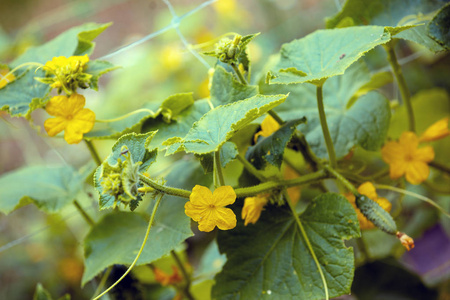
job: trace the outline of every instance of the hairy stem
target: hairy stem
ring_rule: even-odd
[[[319,113],[320,121],[324,138],[325,140],[327,150],[330,162],[332,168],[336,168],[337,164],[336,156],[334,147],[329,131],[326,118],[323,102],[323,91],[322,86],[317,86],[316,92],[318,109]]]
[[[147,185],[161,192],[166,194],[185,198],[189,198],[191,191],[186,190],[167,186],[164,186],[157,183],[151,179],[141,174],[139,174],[139,179]]]
[[[336,170],[329,166],[324,166],[325,169],[342,184],[355,195],[358,195],[359,193],[355,187],[343,176],[338,172]]]
[[[125,278],[125,277],[133,268],[137,262],[141,254],[147,241],[150,231],[153,222],[159,205],[164,194],[161,194],[158,198],[152,212],[145,236],[139,251],[134,260],[125,273],[113,284],[107,289],[99,295],[92,300],[96,300],[100,298],[107,293]]]
[[[387,58],[390,64],[398,85],[401,95],[404,104],[406,108],[409,127],[409,131],[416,132],[414,113],[410,96],[410,93],[408,88],[404,77],[402,71],[400,64],[398,62],[396,54],[394,48],[395,43],[393,41],[389,41],[384,47],[387,53]]]
[[[246,80],[243,75],[239,69],[235,64],[231,64],[231,66],[235,72],[237,76],[242,84],[246,85],[248,84]]]
[[[218,183],[214,180],[216,182],[215,185],[216,189],[219,186],[224,186],[225,184],[224,177],[220,160],[220,149],[214,153],[214,179],[215,179],[217,175]]]
[[[82,207],[78,201],[76,200],[74,200],[73,203],[76,208],[83,218],[91,227],[95,225],[95,224],[94,220],[90,217]]]
[[[281,126],[285,124],[285,121],[282,119],[281,118],[275,111],[271,110],[270,109],[267,113]]]
[[[266,181],[267,179],[248,161],[240,154],[237,157],[237,158],[243,165],[246,170],[255,177],[262,182]]]

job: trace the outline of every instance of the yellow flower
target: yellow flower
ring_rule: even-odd
[[[437,140],[445,137],[449,135],[450,135],[449,124],[449,118],[447,117],[445,118],[440,120],[433,124],[429,127],[426,130],[421,136],[420,138],[420,142],[428,142]]]
[[[429,146],[418,148],[419,143],[419,139],[415,133],[411,132],[404,132],[401,136],[398,142],[392,141],[385,144],[381,151],[382,157],[385,162],[389,164],[390,168],[390,177],[393,179],[397,179],[406,174],[406,180],[412,184],[419,184],[427,179],[429,172],[428,162],[431,162],[434,158],[434,152],[433,148]]]
[[[234,203],[236,198],[236,194],[231,186],[222,186],[214,190],[213,194],[207,187],[196,185],[193,189],[189,200],[185,205],[185,214],[190,217],[199,224],[198,230],[205,232],[211,232],[216,226],[222,230],[228,230],[234,228],[236,225],[236,217],[232,210],[224,207]]]
[[[87,88],[91,79],[92,75],[83,72],[87,68],[87,64],[89,61],[89,57],[85,55],[83,56],[72,56],[67,58],[63,56],[55,57],[44,65],[43,69],[56,76],[52,78],[38,78],[39,81],[48,84],[53,88],[57,88],[59,93],[64,89],[66,93],[75,92],[78,87]]]
[[[292,204],[295,206],[298,202],[300,200],[301,194],[301,190],[300,186],[296,186],[288,188],[287,187],[287,192]],[[284,179],[294,179],[299,177],[299,175],[295,170],[288,166],[286,166],[284,172]]]
[[[95,114],[90,109],[84,108],[85,102],[85,97],[78,94],[73,94],[69,97],[65,96],[55,96],[47,103],[46,108],[47,113],[56,117],[45,120],[44,126],[49,136],[54,136],[63,130],[65,131],[64,138],[69,144],[79,143],[83,139],[83,134],[88,132],[93,128],[95,120]]]
[[[7,69],[0,69],[0,89],[7,85],[9,83],[15,80],[15,76],[12,74],[8,74],[10,75],[6,76],[9,72],[9,70]]]
[[[371,182],[365,182],[359,186],[357,190],[361,194],[366,196],[380,205],[385,211],[390,212],[392,205],[387,199],[382,197],[378,197],[377,193],[375,188]],[[355,200],[355,196],[351,193],[346,193],[345,196],[353,206],[357,214],[358,220],[360,224],[360,228],[364,230],[365,229],[370,229],[375,228],[375,225],[364,216],[360,210],[356,205]]]
[[[255,197],[249,197],[245,198],[244,206],[243,206],[241,214],[241,218],[245,221],[244,225],[246,226],[250,223],[255,224],[258,220],[264,207],[268,202],[268,200],[267,195],[258,195]]]
[[[257,132],[254,137],[254,141],[257,142],[259,136],[261,136],[265,137],[269,136],[279,129],[281,127],[280,126],[276,121],[274,118],[269,115],[267,115],[261,124],[261,131]]]

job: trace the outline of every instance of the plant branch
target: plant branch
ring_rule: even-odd
[[[191,193],[192,192],[187,190],[165,186],[159,184],[147,177],[141,174],[139,174],[139,179],[147,185],[161,192],[166,194],[185,198],[189,198]]]
[[[327,123],[326,116],[323,103],[323,92],[322,85],[318,86],[317,87],[316,92],[318,109],[319,113],[320,121],[324,138],[325,140],[327,150],[330,162],[332,168],[336,168],[337,164],[336,156],[334,147],[329,131]]]
[[[246,85],[248,84],[246,80],[241,72],[237,66],[233,63],[232,65],[231,63],[231,66],[235,72],[237,76],[242,84]]]
[[[358,195],[359,193],[355,187],[343,176],[341,174],[331,167],[327,165],[328,166],[324,166],[325,170],[326,170],[335,178],[347,188],[351,192],[355,195]]]
[[[94,221],[86,212],[81,206],[79,202],[76,200],[74,200],[73,203],[76,208],[82,216],[83,218],[91,227],[95,225],[95,223]]]
[[[217,175],[218,181],[218,186],[216,182],[215,187],[222,186],[226,185],[225,184],[224,177],[220,160],[220,149],[214,153],[214,177],[216,177]]]
[[[414,132],[416,131],[414,113],[410,96],[410,93],[408,88],[404,77],[402,71],[400,64],[398,62],[396,54],[394,48],[394,42],[390,40],[384,47],[387,53],[387,58],[390,64],[398,85],[404,105],[406,106],[407,116],[408,118],[409,130]]]
[[[430,166],[434,168],[447,173],[450,174],[450,167],[435,161],[433,161],[429,163]]]
[[[190,294],[191,279],[183,263],[179,257],[176,253],[176,252],[172,250],[171,253],[172,256],[177,264],[183,275],[185,281],[185,285],[183,291],[184,295],[190,300],[194,300],[195,299],[191,293]]]
[[[100,166],[102,164],[102,160],[101,160],[99,155],[95,147],[92,142],[93,141],[87,140],[85,139],[86,144],[89,150],[92,157],[98,166]]]
[[[245,169],[259,180],[262,182],[266,181],[267,179],[248,161],[240,154],[237,157],[237,158],[243,165]]]

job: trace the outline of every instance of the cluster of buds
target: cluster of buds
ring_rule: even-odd
[[[235,35],[233,40],[226,38],[221,39],[216,45],[214,51],[204,52],[205,55],[212,56],[218,58],[221,62],[232,65],[239,65],[239,61],[242,54],[245,54],[245,50],[247,46],[252,39],[258,35],[258,34],[245,35],[247,36]]]
[[[92,75],[83,72],[86,70],[89,59],[87,55],[82,56],[72,56],[68,58],[63,56],[55,57],[44,65],[43,69],[48,72],[48,74],[54,76],[42,78],[35,78],[42,83],[48,84],[53,88],[57,88],[59,95],[63,90],[68,94],[75,93],[78,87],[84,89],[88,88],[91,81]]]

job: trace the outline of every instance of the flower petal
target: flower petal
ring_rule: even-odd
[[[390,201],[385,198],[381,197],[376,199],[378,200],[374,201],[377,202],[385,211],[389,212],[391,211],[392,205]]]
[[[57,117],[55,118],[51,118],[47,119],[44,123],[44,127],[49,136],[53,137],[54,136],[60,132],[64,130],[67,125],[67,121],[65,118],[61,117]]]
[[[431,146],[426,146],[415,150],[413,157],[415,161],[430,162],[433,160],[434,160],[435,155],[434,150]]]
[[[203,186],[197,185],[195,185],[190,196],[190,201],[193,205],[207,207],[212,203],[213,194],[212,193],[209,189]]]
[[[419,143],[419,139],[415,133],[410,131],[406,131],[408,132],[403,132],[399,140],[399,143],[408,149],[415,149],[417,148]]]
[[[405,173],[408,165],[407,162],[403,161],[395,161],[390,164],[390,177],[393,179],[397,179],[403,176]]]
[[[69,115],[73,117],[83,109],[85,105],[85,97],[82,95],[74,93],[69,98],[65,106],[67,113],[67,115]]]
[[[375,188],[371,182],[365,182],[359,186],[357,190],[358,190],[359,193],[362,194],[375,201],[378,197]]]
[[[385,162],[389,164],[396,161],[403,160],[404,160],[404,155],[405,151],[404,147],[397,142],[392,141],[385,144],[381,151],[382,157]]]
[[[198,222],[206,213],[207,207],[194,205],[189,200],[185,205],[185,214],[194,220]]]
[[[89,109],[85,108],[78,112],[69,123],[68,128],[70,127],[72,129],[76,131],[78,131],[82,133],[86,133],[90,131],[93,127],[95,123],[95,113]]]
[[[236,194],[234,190],[231,186],[221,186],[214,190],[213,197],[212,195],[213,200],[213,204],[217,207],[223,207],[234,203],[236,199]]]
[[[50,99],[50,100],[46,105],[46,112],[51,115],[54,116],[66,117],[67,115],[67,109],[66,105],[65,105],[69,97],[65,96],[55,96]]]
[[[232,210],[228,208],[219,207],[214,210],[214,212],[215,222],[218,228],[222,230],[228,230],[233,228],[236,227],[237,219],[236,221],[236,216]]]
[[[412,184],[419,184],[426,180],[428,178],[429,174],[429,168],[427,164],[423,162],[419,161],[413,161],[408,164],[406,171],[406,180]]]
[[[78,144],[83,138],[83,133],[81,132],[69,129],[69,125],[68,127],[67,125],[64,134],[64,138],[68,144]]]
[[[421,135],[420,140],[421,142],[425,142],[434,141],[445,137],[449,135],[450,135],[449,122],[449,118],[447,117],[436,122],[426,129],[426,131]]]

